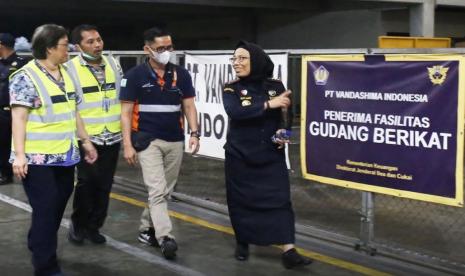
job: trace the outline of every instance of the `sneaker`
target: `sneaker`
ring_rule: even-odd
[[[162,253],[166,259],[173,259],[176,257],[177,245],[174,239],[171,238],[167,236],[164,236],[160,245],[160,246]]]
[[[300,255],[295,248],[292,248],[282,254],[282,260],[283,266],[287,269],[291,269],[295,267],[304,266],[311,264],[313,260],[304,256]]]
[[[247,243],[239,243],[239,241],[236,245],[235,255],[234,253],[234,255],[237,260],[241,261],[245,261],[248,259],[249,255],[249,247]]]
[[[83,231],[79,230],[76,230],[76,229],[73,224],[74,223],[70,223],[70,227],[68,233],[68,240],[73,244],[78,245],[82,245],[84,242],[84,236],[85,238]]]
[[[151,246],[159,247],[159,245],[155,237],[155,233],[154,228],[150,228],[147,230],[143,231],[139,233],[138,240],[141,243]]]
[[[100,234],[98,230],[93,230],[91,231],[87,231],[86,238],[90,240],[92,243],[97,244],[102,244],[106,242],[106,238],[101,234]]]

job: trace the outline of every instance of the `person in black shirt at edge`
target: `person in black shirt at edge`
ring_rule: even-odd
[[[12,168],[9,160],[11,149],[11,113],[9,101],[9,76],[28,62],[26,59],[17,55],[14,49],[15,39],[10,33],[0,33],[0,185],[8,184],[13,182],[12,178],[13,174]]]
[[[283,250],[282,257],[282,263],[286,269],[310,264],[312,260],[299,254],[294,247],[295,235],[294,214],[290,197],[290,185],[283,147],[289,140],[279,139],[272,141],[271,137],[281,132],[291,125],[283,126],[283,121],[291,122],[290,118],[283,119],[282,110],[290,106],[290,91],[286,91],[281,81],[271,79],[274,65],[268,55],[257,45],[242,40],[237,46],[231,61],[238,79],[225,85],[223,94],[224,106],[230,120],[229,129],[225,146],[225,172],[228,208],[231,221],[237,240],[235,255],[236,260],[244,261],[248,259],[249,251],[249,244],[262,245],[281,245]]]

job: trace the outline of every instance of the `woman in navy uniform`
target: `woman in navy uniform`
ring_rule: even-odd
[[[236,259],[243,261],[248,259],[248,244],[263,245],[282,244],[283,252],[282,257],[283,265],[287,268],[310,264],[311,260],[300,255],[294,248],[295,236],[294,215],[290,198],[290,187],[283,146],[288,142],[287,138],[278,136],[284,130],[283,121],[290,121],[289,117],[283,120],[282,111],[290,106],[290,91],[286,91],[281,81],[271,79],[274,66],[268,55],[257,45],[242,41],[237,46],[231,61],[238,79],[225,85],[223,94],[224,106],[230,120],[229,129],[225,146],[225,170],[227,197],[230,218],[236,235],[237,244],[235,254]]]

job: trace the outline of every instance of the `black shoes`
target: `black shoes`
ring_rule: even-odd
[[[143,231],[139,233],[138,240],[141,243],[151,246],[159,247],[159,245],[155,237],[155,232],[154,228],[150,228],[147,230]]]
[[[239,241],[236,245],[235,255],[234,253],[234,255],[236,259],[240,261],[244,261],[248,259],[249,255],[249,247],[247,243],[239,243]]]
[[[13,179],[12,177],[8,177],[0,176],[0,185],[4,185],[8,184],[13,183]]]
[[[68,240],[73,244],[77,245],[81,245],[84,243],[84,239],[85,237],[84,232],[80,230],[76,230],[73,224],[74,223],[70,223],[70,226],[68,234]]]
[[[298,253],[295,248],[292,248],[282,254],[282,260],[283,266],[287,269],[291,269],[295,267],[304,266],[311,264],[313,260],[309,258],[303,256]]]
[[[86,234],[86,238],[90,240],[92,243],[97,244],[102,244],[106,242],[106,237],[101,234],[100,234],[98,230],[94,230],[90,231],[89,229]]]
[[[106,242],[106,238],[101,234],[100,234],[98,230],[89,231],[85,231],[80,229],[76,229],[76,227],[71,222],[70,227],[68,234],[68,239],[72,244],[79,245],[83,245],[84,243],[84,239],[86,238],[90,241],[95,244],[102,244]]]
[[[175,258],[177,249],[178,248],[176,243],[175,240],[167,236],[164,236],[161,243],[160,242],[160,246],[162,253],[166,259],[170,260]]]
[[[175,240],[167,236],[162,237],[162,239],[160,243],[156,240],[154,228],[150,228],[147,230],[143,231],[139,233],[138,240],[141,243],[151,246],[160,247],[162,253],[166,259],[170,260],[175,258],[176,256],[176,252],[178,248],[177,244]]]

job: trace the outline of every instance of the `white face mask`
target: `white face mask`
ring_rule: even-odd
[[[169,62],[170,58],[170,56],[171,52],[167,51],[165,51],[161,53],[156,52],[149,48],[151,53],[151,57],[157,62],[161,64],[165,65]]]

